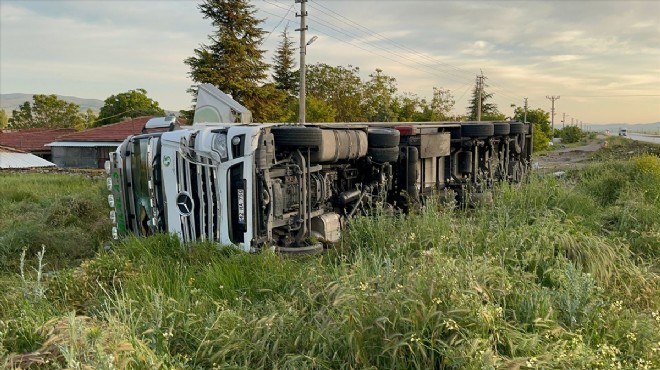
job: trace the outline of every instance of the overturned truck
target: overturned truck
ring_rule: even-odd
[[[347,218],[359,211],[384,203],[405,211],[410,205],[440,191],[455,194],[458,202],[469,202],[488,195],[493,183],[499,181],[520,182],[529,167],[532,150],[532,126],[518,122],[459,122],[318,124],[296,125],[251,123],[250,112],[215,87],[206,84],[200,86],[193,125],[186,128],[169,128],[167,132],[149,133],[129,137],[113,152],[106,166],[114,239],[130,234],[145,236],[160,232],[176,233],[184,242],[206,240],[228,245],[235,245],[246,251],[256,251],[265,246],[273,246],[282,252],[305,253],[320,250],[322,243],[336,243]],[[151,126],[169,122],[162,119]]]

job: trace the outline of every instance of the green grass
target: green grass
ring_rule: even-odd
[[[105,201],[104,183],[84,177],[56,174],[22,173],[24,174],[0,174],[0,242],[0,271],[17,271],[18,257],[24,248],[29,256],[33,256],[45,246],[48,251],[46,255],[47,271],[78,264],[82,259],[92,257],[110,230],[107,222],[109,210]]]
[[[646,369],[660,368],[660,159],[650,154],[623,160],[600,160],[561,178],[532,176],[527,184],[497,187],[494,204],[465,210],[429,202],[422,211],[403,217],[384,213],[352,219],[340,245],[320,256],[292,260],[269,252],[251,255],[206,243],[182,247],[176,238],[161,234],[147,239],[127,239],[115,245],[112,254],[103,252],[45,278],[46,297],[33,294],[34,273],[22,280],[16,271],[0,274],[0,289],[7,293],[0,297],[0,367],[32,364],[33,368],[66,368],[84,365],[91,368],[296,369]],[[25,188],[14,178],[16,198],[10,206],[28,210],[41,204],[45,214],[58,214],[61,202],[47,200],[52,197],[102,196],[98,183],[88,188],[76,177],[66,186],[79,189],[64,196],[55,189]],[[65,216],[57,216],[59,227],[66,228]],[[30,265],[36,264],[34,254],[28,254]]]

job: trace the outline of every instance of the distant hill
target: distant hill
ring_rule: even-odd
[[[11,93],[9,94],[0,94],[0,109],[5,109],[9,115],[13,109],[17,109],[22,104],[27,101],[32,101],[33,94]],[[80,111],[85,112],[90,107],[94,112],[98,112],[104,104],[103,100],[81,98],[70,96],[57,95],[58,99],[77,104],[80,106]]]
[[[589,129],[593,131],[602,132],[608,130],[611,132],[617,132],[621,128],[626,128],[629,132],[646,133],[656,133],[660,132],[660,122],[654,122],[656,123],[640,124],[614,123],[610,124],[595,124],[589,125]]]

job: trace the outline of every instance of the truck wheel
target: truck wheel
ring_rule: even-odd
[[[317,243],[308,246],[294,247],[275,247],[275,251],[284,255],[288,257],[300,257],[319,254],[323,252],[324,248],[321,243]]]
[[[278,127],[270,129],[273,134],[276,146],[292,147],[296,147],[300,146],[305,147],[318,147],[322,146],[323,142],[322,130],[315,127]]]
[[[496,122],[493,124],[494,128],[494,135],[499,136],[509,135],[510,131],[510,124],[507,122]]]
[[[369,146],[367,154],[372,157],[373,160],[377,162],[397,162],[399,155],[399,146],[382,148],[374,147]]]
[[[520,122],[511,122],[510,125],[510,134],[523,134],[527,133],[528,128],[522,123]]]
[[[376,148],[387,148],[398,147],[400,140],[400,133],[397,129],[374,127],[376,128],[368,128],[368,144],[369,148],[375,147]]]
[[[492,123],[468,123],[461,125],[461,133],[463,137],[486,137],[494,135],[494,127]]]

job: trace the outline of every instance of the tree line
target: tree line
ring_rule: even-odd
[[[207,37],[210,42],[194,49],[192,56],[183,61],[190,67],[189,76],[195,84],[188,89],[195,101],[197,83],[211,83],[251,110],[255,122],[299,122],[299,72],[296,68],[294,43],[287,29],[283,31],[271,64],[264,60],[265,50],[261,49],[266,32],[259,26],[262,20],[255,18],[256,8],[246,0],[207,0],[198,6],[203,18],[211,21],[215,31]],[[476,120],[477,116],[479,93],[476,84],[465,114],[454,114],[455,100],[451,90],[440,87],[432,87],[430,99],[408,92],[399,92],[396,79],[377,67],[364,81],[360,76],[360,68],[356,66],[332,66],[322,62],[306,66],[306,121],[311,122],[407,122]],[[116,122],[126,117],[165,114],[159,103],[148,97],[145,89],[135,89],[107,97],[97,117],[91,110],[80,114],[78,105],[58,100],[55,95],[35,95],[32,102],[25,102],[7,119],[5,112],[0,111],[0,128],[3,122],[11,128],[46,127],[50,128],[67,127],[81,128],[95,127]],[[527,121],[535,124],[535,148],[544,149],[553,136],[549,122],[549,113],[539,108],[527,111]],[[503,120],[508,119],[492,101],[493,93],[485,92],[486,84],[481,95],[481,120]],[[523,122],[524,109],[517,107],[512,118]],[[191,121],[194,109],[179,112]],[[565,135],[572,139],[577,135],[571,131]]]
[[[147,96],[147,91],[142,88],[112,95],[106,99],[98,115],[90,107],[84,112],[80,112],[80,105],[59,99],[54,95],[34,94],[32,101],[26,101],[16,109],[13,110],[9,118],[4,110],[0,110],[0,128],[24,129],[29,128],[74,128],[79,130],[96,127],[121,121],[122,119],[143,116],[156,115],[160,116],[165,115],[165,111],[159,107],[159,103],[153,100]]]
[[[196,83],[210,83],[216,86],[252,111],[254,120],[258,122],[295,122],[299,120],[298,113],[299,72],[296,68],[294,43],[287,30],[283,31],[271,65],[264,60],[265,50],[260,49],[266,33],[260,26],[262,20],[255,18],[256,8],[246,0],[207,0],[198,6],[204,18],[211,21],[215,31],[208,37],[210,42],[194,50],[193,55],[184,61],[190,68],[189,76]],[[473,90],[473,98],[466,114],[452,114],[455,103],[454,97],[450,90],[439,87],[432,87],[430,100],[408,92],[399,93],[396,79],[384,73],[383,69],[376,69],[364,81],[360,76],[360,68],[355,66],[333,66],[323,63],[306,66],[306,120],[310,122],[352,122],[369,121],[398,122],[460,120],[475,120],[477,115],[477,89]],[[488,102],[492,95],[485,92],[482,96],[482,116],[484,120],[495,120],[506,119],[505,115],[499,112],[496,105]],[[190,118],[192,114],[190,110],[181,112]],[[196,90],[193,85],[189,90],[195,96]],[[268,78],[272,66],[272,75]]]

